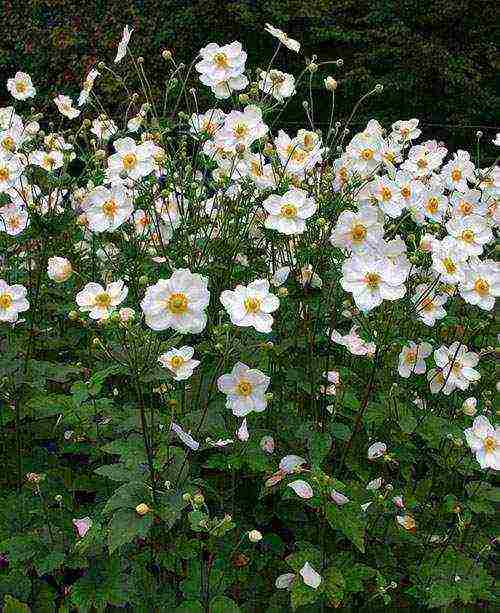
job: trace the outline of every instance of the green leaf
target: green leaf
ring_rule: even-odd
[[[4,601],[4,607],[3,609],[4,613],[29,613],[31,610],[27,604],[21,602],[9,595],[6,595]]]
[[[191,600],[187,600],[189,601],[185,601],[175,608],[174,613],[204,613],[204,608],[199,601]]]
[[[342,601],[344,594],[345,582],[342,573],[334,566],[330,566],[323,574],[323,581],[325,594],[328,600],[332,605],[336,606]]]
[[[119,547],[130,542],[137,537],[145,537],[148,533],[152,524],[152,513],[148,513],[142,517],[135,512],[129,509],[121,509],[113,515],[109,525],[108,544],[110,555],[114,553]]]
[[[338,422],[333,422],[329,428],[331,433],[334,438],[345,441],[350,439],[351,434],[351,429],[346,425],[342,423]]]
[[[358,506],[353,503],[348,503],[339,507],[334,504],[328,504],[326,511],[326,518],[332,528],[339,530],[364,554],[365,519],[360,514],[361,512]]]
[[[220,596],[213,599],[210,603],[210,613],[241,613],[241,610],[233,600],[224,596]]]
[[[106,504],[103,511],[106,515],[122,508],[134,509],[137,505],[143,502],[147,503],[150,499],[150,493],[142,482],[130,482],[119,487],[109,499]]]
[[[65,559],[64,553],[58,552],[51,552],[47,557],[35,560],[35,567],[37,571],[39,576],[52,573],[55,570],[61,566]]]
[[[332,438],[328,433],[310,432],[308,436],[308,444],[311,463],[314,466],[319,466],[324,459],[328,454],[332,446]]]
[[[409,434],[413,432],[417,426],[418,423],[416,418],[410,405],[403,404],[398,406],[399,420],[399,424],[402,431]]]

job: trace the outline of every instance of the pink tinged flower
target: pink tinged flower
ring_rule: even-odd
[[[268,212],[268,216],[264,224],[266,228],[276,230],[282,234],[291,235],[302,234],[306,228],[306,220],[312,216],[317,211],[317,206],[313,198],[308,197],[304,190],[296,188],[292,188],[286,192],[283,196],[273,195],[269,196],[263,203],[264,209]]]
[[[68,96],[60,94],[54,99],[54,103],[55,103],[60,113],[66,117],[70,119],[74,119],[80,115],[80,110],[76,109],[73,105],[72,99]]]
[[[0,232],[4,231],[11,236],[17,236],[23,232],[30,223],[28,212],[24,206],[10,203],[5,206],[0,208]]]
[[[85,517],[78,519],[73,519],[72,522],[74,526],[76,533],[79,538],[83,538],[89,530],[93,524],[91,517]]]
[[[313,567],[307,561],[299,572],[302,577],[305,584],[310,587],[316,589],[321,585],[322,579],[321,575],[315,571]]]
[[[346,496],[340,492],[339,492],[334,489],[332,489],[330,493],[331,498],[337,505],[341,506],[349,502],[350,499]]]
[[[402,496],[396,496],[392,498],[392,499],[396,507],[400,509],[404,508],[404,501]]]
[[[247,425],[247,421],[245,417],[239,427],[236,433],[237,438],[241,441],[244,442],[248,441],[249,437],[249,433]]]
[[[385,455],[387,451],[387,447],[385,443],[381,442],[376,442],[371,445],[368,449],[367,455],[369,460],[374,460],[379,458]]]
[[[472,427],[465,430],[464,433],[468,444],[474,454],[482,469],[492,468],[494,470],[500,470],[500,427],[494,428],[488,419],[485,416],[481,415],[474,419]]]
[[[291,585],[294,580],[296,575],[293,573],[286,573],[281,575],[276,579],[275,584],[277,589],[290,589]]]
[[[9,78],[7,81],[7,89],[16,100],[25,100],[35,96],[36,92],[29,74],[19,71],[18,71],[13,78]]]
[[[47,273],[50,279],[57,283],[61,283],[66,281],[72,276],[73,270],[70,262],[65,258],[56,256],[49,258],[48,262]]]
[[[183,430],[179,425],[173,422],[171,428],[172,430],[186,446],[193,450],[198,450],[200,444],[188,433]]]
[[[178,349],[174,348],[159,356],[158,360],[162,366],[168,369],[173,374],[173,378],[177,381],[187,380],[193,374],[194,370],[200,363],[200,361],[193,359],[194,352],[194,348],[188,346],[184,346]]]
[[[403,347],[399,357],[398,373],[401,377],[406,378],[413,374],[422,374],[426,372],[426,367],[425,358],[429,357],[432,352],[432,348],[430,344],[425,342],[417,344],[409,340],[408,344]]]
[[[375,491],[379,489],[382,485],[383,481],[382,476],[371,481],[367,484],[366,489],[369,491]]]
[[[268,23],[265,23],[265,31],[267,32],[280,41],[280,43],[287,47],[289,49],[297,53],[300,51],[300,43],[297,41],[291,38],[283,31],[275,27]]]
[[[415,532],[416,530],[416,523],[413,517],[407,514],[406,515],[398,516],[396,517],[396,521],[398,525],[407,530],[411,532]]]
[[[477,410],[477,399],[473,397],[469,397],[463,402],[462,406],[462,410],[466,415],[473,416],[476,414]]]
[[[285,473],[289,474],[300,471],[302,465],[306,464],[306,460],[300,456],[294,455],[287,455],[280,461],[279,468]]]
[[[108,283],[105,288],[97,283],[88,283],[76,296],[76,302],[79,307],[81,312],[88,312],[91,319],[98,320],[103,320],[108,318],[115,307],[122,303],[126,299],[128,292],[128,288],[121,279],[119,281]]]
[[[336,343],[347,347],[351,354],[356,355],[367,355],[371,356],[375,353],[376,347],[375,343],[364,341],[357,333],[357,327],[353,326],[349,334],[343,336],[337,331],[333,330],[331,336],[331,340]]]
[[[294,490],[295,493],[301,498],[308,499],[313,497],[314,493],[312,487],[306,482],[302,480],[297,480],[288,484],[288,488],[289,487]]]
[[[238,285],[234,291],[230,290],[223,291],[220,297],[221,302],[230,316],[232,323],[241,327],[252,327],[259,332],[264,333],[269,333],[271,332],[274,319],[271,314],[279,308],[279,299],[269,291],[270,285],[268,281],[264,279],[260,279],[251,283],[247,286]]]
[[[130,28],[127,24],[124,28],[121,40],[118,45],[117,53],[113,63],[119,63],[125,57],[130,38],[134,30]]]

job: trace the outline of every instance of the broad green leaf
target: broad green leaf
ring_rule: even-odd
[[[152,513],[148,513],[143,516],[138,515],[135,511],[127,509],[119,509],[113,516],[108,527],[109,531],[108,536],[108,544],[110,555],[114,553],[119,547],[130,542],[137,537],[145,537],[148,533],[152,524]]]

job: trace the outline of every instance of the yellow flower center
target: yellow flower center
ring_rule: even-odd
[[[172,368],[176,370],[177,369],[181,367],[185,362],[185,359],[181,356],[177,355],[177,356],[172,357],[170,361]]]
[[[11,295],[6,293],[2,293],[4,294],[0,294],[0,309],[5,310],[9,309],[11,306],[13,302]]]
[[[21,225],[21,221],[19,216],[15,216],[13,215],[7,220],[7,224],[10,228],[14,230],[18,229]]]
[[[111,297],[106,292],[102,292],[104,293],[97,294],[95,298],[95,305],[99,307],[106,308],[107,308],[112,305],[111,304]]]
[[[491,436],[487,436],[484,440],[484,443],[483,443],[485,451],[489,453],[493,452],[497,446],[495,438]]]
[[[244,124],[237,124],[233,129],[234,136],[239,139],[245,138],[248,134],[249,132],[249,127]]]
[[[451,258],[448,257],[443,260],[443,265],[445,269],[448,274],[452,274],[456,272],[457,268],[455,264],[451,259]]]
[[[361,224],[356,224],[352,229],[351,233],[353,241],[358,242],[364,240],[367,234],[367,231],[365,226]]]
[[[366,148],[362,150],[360,154],[362,159],[363,159],[366,161],[368,161],[372,159],[374,154],[373,150],[369,148]]]
[[[474,233],[472,230],[468,229],[466,230],[464,230],[461,235],[462,240],[468,243],[472,243],[474,239]]]
[[[454,169],[451,173],[451,177],[453,181],[460,181],[462,177],[462,172],[458,169]]]
[[[260,307],[261,303],[259,299],[255,297],[250,297],[245,299],[244,304],[245,308],[248,313],[257,313],[260,309]]]
[[[481,296],[485,296],[489,294],[490,287],[489,282],[484,279],[480,278],[475,281],[474,287],[475,291]]]
[[[415,349],[409,349],[406,353],[404,359],[405,363],[409,365],[409,364],[413,364],[416,362],[417,354],[417,350]]]
[[[5,168],[0,168],[0,181],[7,181],[9,178],[10,174],[7,168],[3,167]]]
[[[427,201],[426,209],[431,213],[436,213],[438,209],[439,203],[438,199],[437,198],[433,196]]]
[[[220,68],[228,68],[229,66],[228,59],[225,53],[217,53],[214,57],[214,63]]]
[[[251,165],[251,173],[259,177],[263,175],[263,171],[262,166],[259,162],[252,161],[250,167]]]
[[[167,308],[171,313],[176,314],[181,314],[185,313],[188,309],[188,300],[185,294],[181,293],[172,293],[167,302]]]
[[[425,298],[422,302],[422,310],[429,312],[433,310],[434,308],[434,301],[430,298]]]
[[[409,198],[411,195],[411,191],[409,187],[406,186],[401,189],[401,195],[405,198]]]
[[[286,218],[293,218],[296,216],[297,210],[295,206],[291,204],[286,204],[281,206],[281,210],[280,211],[282,216]]]
[[[137,162],[137,156],[133,153],[127,153],[123,158],[123,167],[127,170],[134,168]]]
[[[427,167],[428,166],[428,162],[427,161],[425,158],[422,158],[417,161],[417,167],[421,169],[423,169]]]
[[[381,190],[381,194],[382,200],[387,201],[391,199],[392,198],[392,194],[391,190],[387,187],[383,187]]]
[[[379,285],[381,278],[379,274],[377,273],[368,273],[365,277],[365,283],[372,289],[376,289]]]
[[[473,208],[472,204],[466,201],[461,201],[459,205],[459,208],[463,215],[468,215],[472,212]]]
[[[18,93],[23,93],[27,91],[28,87],[25,81],[17,81],[15,85],[15,88]]]
[[[245,380],[241,380],[237,385],[236,389],[239,395],[247,397],[251,395],[253,389],[252,385],[249,381]]]
[[[2,143],[2,147],[6,150],[11,152],[15,150],[15,143],[13,138],[9,136],[8,136],[3,139]]]
[[[52,168],[55,164],[55,160],[49,155],[46,155],[44,159],[44,163],[48,168]]]
[[[102,206],[102,210],[104,214],[105,215],[109,217],[113,217],[117,214],[118,208],[117,204],[114,200],[110,199],[110,200],[105,201]]]

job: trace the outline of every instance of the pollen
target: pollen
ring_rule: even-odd
[[[455,263],[450,259],[452,258],[447,257],[442,262],[445,269],[448,274],[452,274],[456,272],[457,268]]]
[[[102,292],[104,293],[97,294],[95,298],[95,305],[99,307],[106,308],[107,308],[112,305],[111,304],[111,297],[106,292]]]
[[[175,370],[176,370],[181,367],[185,363],[185,359],[181,356],[177,355],[178,356],[173,356],[170,361],[171,367]]]
[[[451,177],[453,181],[457,182],[461,180],[462,176],[462,172],[458,169],[454,169],[451,173]]]
[[[134,168],[137,163],[137,156],[133,153],[129,153],[124,156],[122,161],[123,165],[123,167],[127,170]]]
[[[487,296],[489,293],[490,287],[489,282],[482,278],[480,278],[475,281],[474,288],[477,293],[481,296]]]
[[[462,200],[459,205],[459,208],[463,215],[468,215],[472,212],[473,208],[472,204],[471,203],[464,200]]]
[[[362,150],[360,154],[361,158],[365,160],[366,161],[368,161],[372,159],[374,154],[373,150],[369,148],[366,148]]]
[[[236,389],[239,395],[246,397],[250,396],[253,390],[253,386],[252,385],[249,381],[245,380],[242,380],[237,384]]]
[[[495,438],[491,436],[487,436],[484,440],[484,448],[486,452],[491,453],[495,450],[496,446],[497,446]]]
[[[7,168],[3,167],[5,168],[0,168],[0,181],[7,181],[9,178],[10,174]]]
[[[17,81],[15,85],[15,88],[18,93],[24,93],[27,91],[28,87],[25,81]]]
[[[260,309],[261,303],[259,299],[255,297],[250,297],[245,299],[244,304],[247,313],[257,313]]]
[[[102,208],[103,213],[108,217],[113,217],[117,214],[118,208],[117,203],[113,200],[108,200],[103,203]]]
[[[185,294],[181,293],[174,293],[170,295],[167,301],[167,309],[172,313],[177,315],[185,313],[188,309],[188,300]]]
[[[12,305],[13,301],[11,295],[6,293],[2,293],[4,294],[0,294],[0,309],[5,310],[9,309]]]
[[[286,204],[282,206],[281,207],[280,212],[282,216],[289,219],[295,217],[297,213],[297,210],[295,206],[291,204]]]
[[[434,308],[434,301],[430,298],[425,298],[422,302],[422,310],[428,312],[432,311]]]
[[[462,240],[468,243],[472,243],[474,240],[474,233],[472,230],[468,229],[466,230],[464,230],[461,235]]]
[[[220,68],[225,69],[229,67],[228,59],[225,53],[217,53],[214,57],[214,63]]]
[[[387,187],[383,187],[381,190],[381,194],[382,200],[387,201],[391,199],[392,198],[392,194],[391,190]]]
[[[379,286],[381,279],[380,275],[377,273],[368,273],[365,277],[365,282],[371,289],[375,289]]]
[[[2,147],[7,151],[11,152],[15,150],[15,142],[13,138],[9,136],[6,136],[2,141]]]
[[[235,137],[239,139],[245,138],[248,135],[249,131],[249,127],[244,124],[238,124],[234,126],[233,131]]]
[[[405,186],[401,189],[401,195],[405,198],[409,198],[411,195],[411,191],[409,187]]]
[[[361,224],[357,224],[352,228],[351,233],[353,241],[358,242],[359,242],[365,239],[367,235],[367,231],[365,226]]]
[[[439,204],[439,202],[437,198],[433,196],[427,201],[426,208],[429,212],[433,214],[437,212]]]

